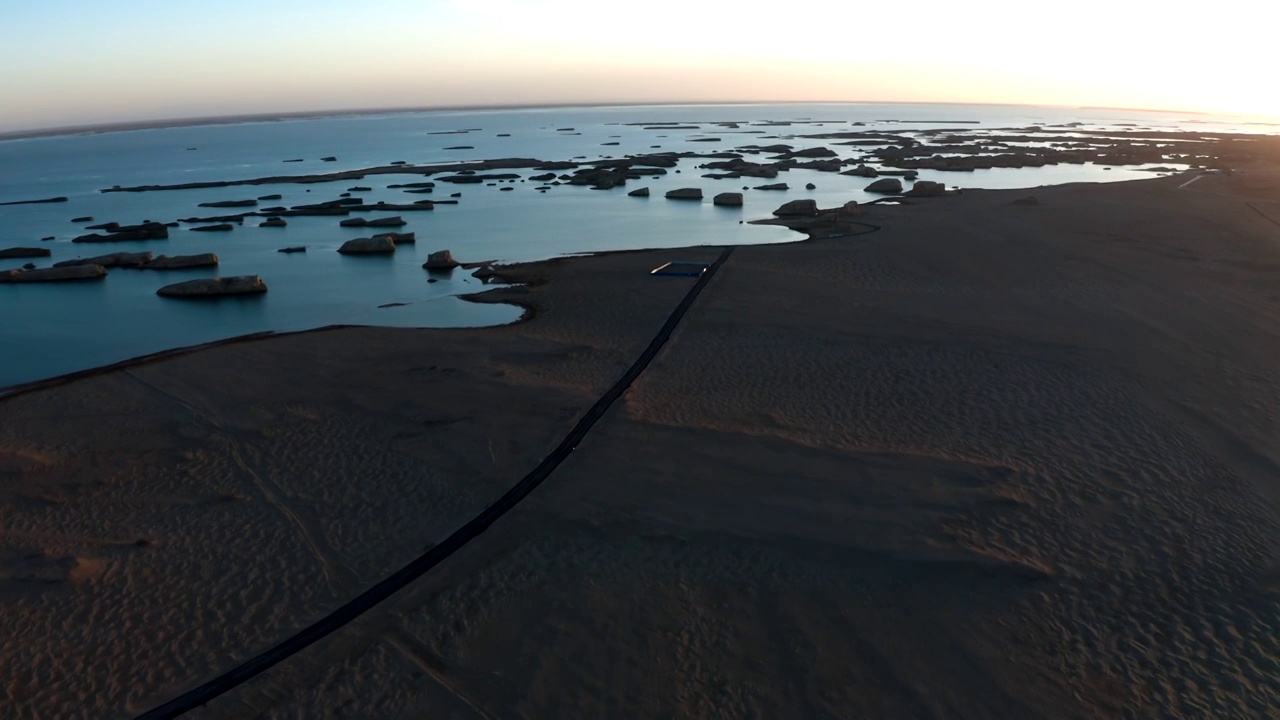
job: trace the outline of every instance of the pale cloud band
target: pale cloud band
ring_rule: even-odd
[[[9,71],[0,77],[0,131],[31,127],[165,117],[368,107],[659,101],[933,101],[1112,106],[1280,116],[1280,96],[1261,86],[1277,10],[1249,0],[1228,0],[1190,9],[1146,2],[1084,0],[1060,4],[996,1],[962,3],[921,0],[905,5],[789,0],[769,3],[660,0],[624,4],[570,0],[371,0],[364,2],[281,0],[254,3],[135,0],[107,3],[49,0],[9,10],[0,32],[0,63]]]

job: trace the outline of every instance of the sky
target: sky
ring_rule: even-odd
[[[583,103],[782,101],[975,102],[1158,109],[1280,117],[1280,95],[1263,73],[1278,63],[1267,51],[1280,9],[1259,0],[1225,0],[1187,5],[1139,0],[1078,0],[1052,4],[1028,0],[915,0],[902,4],[812,0],[634,0],[163,0],[6,0],[0,32],[0,132],[160,119],[351,109]]]

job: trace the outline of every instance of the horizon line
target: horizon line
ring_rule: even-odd
[[[759,100],[733,100],[729,101],[640,101],[465,104],[453,105],[318,109],[295,111],[275,111],[230,115],[191,116],[32,128],[0,132],[0,141],[120,132],[292,120],[436,112],[595,108],[733,106],[760,105],[921,105],[1050,108],[1084,110],[1107,110],[1194,115],[1216,117],[1256,117],[1252,115],[1234,115],[1195,110],[992,102],[865,100],[791,100],[781,101]]]

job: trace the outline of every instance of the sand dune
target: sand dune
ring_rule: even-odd
[[[883,231],[860,237],[737,249],[647,372],[548,482],[494,528],[414,586],[321,643],[191,716],[196,717],[844,717],[927,718],[1266,717],[1280,713],[1280,676],[1271,638],[1280,621],[1278,565],[1280,284],[1280,179],[1257,172],[1206,178],[1180,191],[1185,178],[981,193],[867,211]],[[305,625],[459,526],[534,465],[646,344],[692,281],[644,274],[662,261],[716,257],[710,248],[616,254],[535,264],[512,271],[532,284],[486,296],[534,307],[534,320],[505,328],[460,331],[340,330],[220,347],[0,401],[0,589],[6,717],[117,717],[145,710]],[[1010,204],[1033,193],[1039,205]]]

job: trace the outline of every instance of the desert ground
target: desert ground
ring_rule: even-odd
[[[867,235],[738,248],[705,289],[661,354],[566,462],[521,505],[427,576],[320,643],[195,712],[189,717],[528,718],[985,718],[1276,717],[1280,705],[1280,172],[1257,166],[1233,174],[986,192],[867,208],[860,218],[883,228]],[[243,661],[330,611],[460,527],[537,464],[645,346],[695,280],[647,275],[666,260],[713,260],[719,247],[574,257],[504,269],[522,284],[480,297],[529,306],[529,320],[508,327],[467,330],[336,329],[219,346],[21,392],[0,401],[0,716],[19,718],[131,717]]]

